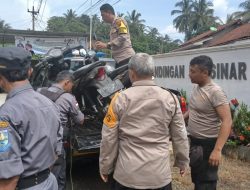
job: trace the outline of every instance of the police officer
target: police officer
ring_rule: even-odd
[[[74,79],[73,74],[66,70],[59,73],[58,74],[56,79],[56,83],[51,86],[52,87],[46,88],[46,87],[38,89],[39,92],[47,97],[53,101],[58,105],[61,115],[62,127],[63,125],[64,133],[64,138],[67,138],[68,132],[68,126],[70,126],[70,118],[75,123],[79,125],[82,125],[84,121],[84,115],[80,110],[77,102],[75,97],[71,93],[73,87],[74,81]],[[62,153],[59,157],[52,169],[53,174],[56,176],[58,183],[59,190],[64,190],[66,185],[66,160],[65,153],[64,149],[62,149]]]
[[[109,4],[103,4],[100,8],[102,18],[104,22],[111,24],[110,36],[110,40],[108,43],[100,42],[102,41],[97,41],[95,45],[97,49],[102,49],[106,48],[112,50],[112,54],[114,58],[117,63],[116,67],[119,67],[128,63],[129,60],[135,53],[131,43],[130,37],[129,30],[127,23],[123,18],[117,17],[116,18],[115,13],[113,7]]]
[[[102,131],[102,139],[100,147],[100,156],[99,161],[100,175],[105,183],[108,179],[108,175],[114,171],[114,183],[111,189],[116,190],[154,189],[161,190],[171,190],[171,176],[169,148],[169,139],[172,138],[173,148],[175,155],[175,166],[180,168],[180,174],[183,175],[188,167],[189,161],[189,151],[187,134],[181,110],[176,97],[168,91],[159,87],[153,82],[152,78],[154,70],[154,65],[152,57],[144,53],[138,53],[131,58],[128,65],[129,69],[129,76],[133,86],[114,96],[111,102],[106,115],[104,119]]]
[[[18,190],[22,189],[37,190],[57,190],[58,188],[55,176],[50,172],[50,168],[54,163],[61,151],[62,142],[61,138],[62,134],[59,111],[53,102],[33,90],[28,80],[32,71],[30,66],[31,62],[31,54],[23,48],[13,47],[0,48],[0,86],[7,94],[6,102],[0,107],[0,180],[0,189],[14,190],[17,186]]]

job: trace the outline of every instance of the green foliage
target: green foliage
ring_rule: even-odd
[[[235,140],[229,140],[225,143],[230,146],[235,147],[238,145],[239,145],[239,141]]]
[[[181,94],[185,99],[187,102],[187,92],[183,89],[181,89],[180,92]]]
[[[242,20],[245,21],[249,21],[250,19],[250,0],[245,0],[245,1],[239,4],[239,7],[243,9],[243,11],[236,12],[238,13],[238,15],[236,16],[241,17]]]
[[[32,56],[31,63],[32,67],[38,63],[39,63],[39,62],[44,56],[45,55],[33,54]]]
[[[144,24],[145,20],[141,18],[141,14],[134,10],[126,15],[122,14],[124,13],[119,13],[120,15],[124,15],[128,23],[131,37],[132,45],[136,52],[143,52],[151,54],[164,53],[168,52],[174,49],[178,48],[178,44],[180,40],[172,41],[166,34],[164,37],[160,34],[156,28],[150,27],[146,27]],[[90,27],[90,16],[82,14],[81,16],[77,16],[73,10],[71,9],[66,13],[59,17],[55,16],[50,18],[47,23],[47,30],[53,32],[76,32],[89,33]],[[100,40],[108,43],[109,39],[110,25],[101,21],[101,20],[97,15],[93,15],[93,20],[92,18],[93,26],[93,33],[95,33],[97,37],[97,40]],[[105,53],[110,54],[110,51]],[[144,29],[147,28],[147,30]]]
[[[179,15],[173,20],[173,23],[176,29],[180,32],[186,33],[185,34],[185,40],[189,40],[190,38],[202,33],[208,30],[212,26],[216,26],[220,23],[220,19],[219,18],[214,16],[214,10],[210,7],[214,6],[212,2],[207,0],[179,0],[174,6],[180,9],[176,10],[172,10],[171,15],[175,15],[175,14]]]
[[[180,0],[182,1],[178,1],[175,5],[176,8],[180,8],[179,9],[171,11],[171,15],[178,15],[173,21],[173,23],[176,29],[180,32],[186,33],[185,34],[185,40],[191,39],[190,38],[192,33],[191,22],[192,15],[193,11],[193,1],[191,0]]]
[[[66,22],[65,18],[56,16],[54,16],[50,18],[47,22],[47,30],[53,32],[60,32],[65,31],[65,26]]]
[[[11,26],[9,24],[5,23],[5,21],[0,19],[0,30],[9,29],[11,29]]]
[[[246,144],[250,143],[250,110],[249,112],[248,107],[246,104],[242,103],[237,111],[234,116],[233,123],[233,128],[236,135],[242,144]]]
[[[32,60],[39,60],[43,58],[44,56],[45,55],[33,54],[32,56]]]
[[[174,25],[177,30],[185,34],[185,40],[189,40],[189,39],[209,30],[210,27],[216,27],[221,24],[223,24],[223,23],[219,17],[215,16],[214,15],[213,2],[208,0],[179,0],[175,5],[175,7],[179,9],[173,10],[171,11],[171,15],[178,15],[174,18],[173,23]],[[227,16],[227,20],[226,23],[232,22],[233,20],[242,19],[243,22],[246,22],[250,20],[250,0],[245,0],[245,1],[239,4],[239,8],[243,9],[243,11],[238,11],[231,14]]]

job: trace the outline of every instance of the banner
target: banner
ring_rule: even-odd
[[[81,45],[84,47],[87,47],[87,38],[85,37],[36,37],[20,35],[16,35],[15,38],[15,45],[18,47],[24,48],[30,51],[31,51],[32,54],[46,54],[46,53],[50,48],[55,47],[62,47],[71,46],[69,47]]]

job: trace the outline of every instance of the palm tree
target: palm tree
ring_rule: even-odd
[[[213,3],[211,1],[203,0],[196,0],[193,4],[193,8],[194,10],[192,16],[191,23],[191,27],[192,29],[196,35],[201,33],[207,30],[212,26],[218,25],[218,23],[216,22],[218,19],[219,18],[214,16],[214,11],[211,7],[213,6]]]
[[[171,37],[170,39],[169,35],[165,34],[164,38],[163,38],[165,42],[170,42],[171,41]]]
[[[117,16],[120,17],[124,17],[124,13],[119,13],[118,11]]]
[[[148,32],[147,30],[148,34],[147,35],[152,38],[156,38],[160,36],[160,34],[157,28],[151,27],[148,26],[147,29],[148,27]]]
[[[125,16],[126,21],[127,20],[130,30],[132,37],[135,36],[142,36],[145,26],[143,23],[146,21],[144,19],[140,19],[141,15],[141,13],[137,13],[136,10],[133,10],[131,13],[127,12],[127,16]]]
[[[240,15],[239,17],[240,12],[235,12],[231,14],[227,14],[226,24],[227,24],[238,19],[240,19]]]
[[[76,12],[71,9],[70,9],[66,11],[68,12],[63,14],[66,19],[66,21],[67,23],[71,21],[76,19],[77,17],[77,16]]]
[[[179,15],[173,21],[173,23],[176,29],[180,32],[185,33],[185,39],[188,40],[191,36],[192,31],[190,29],[190,23],[192,11],[192,7],[193,1],[191,0],[181,0],[175,4],[175,7],[180,8],[177,10],[173,10],[171,11],[171,15],[175,15],[175,14]]]
[[[145,20],[144,19],[140,19],[141,15],[141,13],[137,13],[136,10],[133,10],[130,15],[129,11],[128,13],[127,11],[128,16],[126,16],[127,21],[132,24],[137,24],[139,25],[145,23]]]
[[[246,21],[250,20],[250,0],[246,0],[245,2],[240,3],[239,7],[242,8],[243,8],[244,11],[240,12],[239,15],[240,16],[242,17],[242,20]]]
[[[6,21],[0,19],[0,30],[9,29],[12,27],[8,24],[4,22]]]

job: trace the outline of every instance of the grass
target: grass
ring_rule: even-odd
[[[223,156],[221,164],[219,170],[219,179],[217,187],[217,190],[246,190],[250,189],[250,163],[248,162],[244,162],[239,160],[233,159]],[[190,190],[194,189],[193,185],[191,181],[191,175],[189,170],[187,173],[183,178],[179,174],[179,170],[178,168],[174,168],[172,169],[173,177],[173,190]]]

